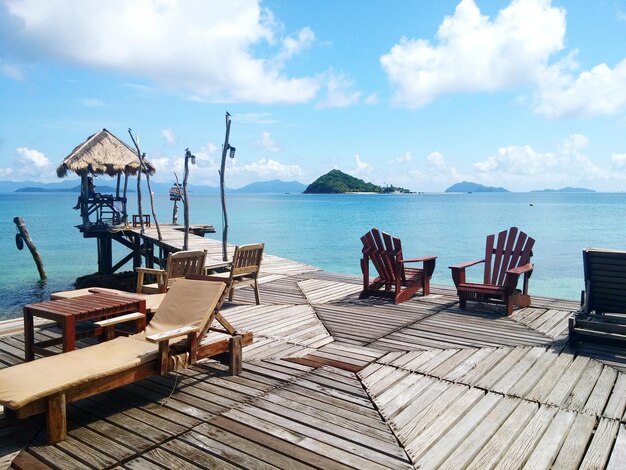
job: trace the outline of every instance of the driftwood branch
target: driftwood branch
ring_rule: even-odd
[[[150,198],[151,210],[153,218],[157,231],[158,240],[161,241],[162,239],[160,228],[155,210],[153,193],[151,189],[150,174],[145,163],[145,153],[141,153],[138,143],[134,137],[130,128],[129,129],[129,133],[135,146],[140,164],[140,170],[138,173],[138,209],[141,222],[141,233],[144,233],[143,216],[141,210],[140,176],[143,169],[144,173],[145,171],[148,190]]]
[[[39,254],[37,249],[33,242],[27,229],[24,220],[20,217],[15,217],[13,220],[16,225],[19,232],[18,237],[20,238],[16,238],[16,242],[18,243],[18,249],[20,249],[20,240],[26,243],[36,264],[41,280],[45,280],[47,276],[46,275],[41,257]]]

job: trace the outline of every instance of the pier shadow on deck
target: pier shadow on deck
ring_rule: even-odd
[[[244,349],[244,373],[238,377],[227,377],[223,365],[209,361],[165,377],[154,377],[68,406],[68,440],[52,446],[45,445],[45,424],[42,416],[18,422],[0,419],[0,459],[29,468],[36,464],[54,468],[361,468],[483,468],[497,462],[514,467],[553,468],[623,468],[626,456],[626,429],[623,422],[626,405],[626,357],[616,351],[598,348],[570,351],[566,345],[568,316],[578,306],[573,302],[533,297],[532,307],[515,311],[511,317],[504,316],[502,308],[470,302],[467,310],[460,310],[454,290],[434,285],[431,295],[395,305],[384,299],[358,299],[361,279],[323,272],[271,256],[261,281],[261,305],[256,306],[252,289],[241,289],[222,311],[234,327],[254,331],[255,342]],[[0,336],[0,367],[10,366],[23,359],[23,334]],[[38,335],[55,335],[54,329],[40,329]]]

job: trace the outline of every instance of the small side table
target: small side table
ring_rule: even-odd
[[[135,299],[114,294],[104,293],[96,293],[77,297],[29,304],[24,307],[25,361],[35,360],[35,352],[45,355],[50,355],[54,353],[45,348],[62,342],[64,353],[75,349],[76,341],[76,324],[81,321],[94,320],[100,320],[133,312],[140,312],[144,314],[143,319],[137,321],[136,330],[140,331],[145,328],[146,322],[145,316],[146,310],[146,299]],[[62,338],[53,339],[35,343],[34,326],[34,316],[54,321],[62,328]]]

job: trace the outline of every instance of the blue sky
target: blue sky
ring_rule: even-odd
[[[142,149],[158,168],[154,180],[171,182],[175,170],[180,176],[186,147],[199,158],[190,175],[190,183],[217,185],[226,110],[232,115],[231,144],[237,148],[236,158],[228,163],[226,179],[230,188],[274,178],[308,183],[334,168],[379,184],[392,184],[418,191],[441,191],[457,181],[468,180],[518,191],[576,186],[605,191],[626,190],[626,0],[524,0],[502,1],[464,0],[311,1],[199,0],[0,0],[0,180],[56,182],[55,168],[74,147],[103,127],[129,143],[128,127],[138,134]]]

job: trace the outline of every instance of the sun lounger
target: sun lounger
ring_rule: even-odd
[[[49,443],[56,443],[66,438],[66,404],[158,374],[165,374],[195,363],[200,359],[227,353],[229,357],[230,372],[235,375],[241,371],[241,347],[252,342],[252,333],[239,333],[223,318],[218,309],[226,296],[227,283],[190,279],[180,279],[173,285],[144,332],[128,337],[122,337],[66,353],[40,359],[0,370],[0,402],[11,415],[22,418],[46,412]],[[214,319],[222,325],[220,329],[211,328]]]

